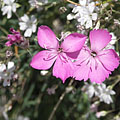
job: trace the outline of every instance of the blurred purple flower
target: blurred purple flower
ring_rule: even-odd
[[[10,32],[13,34],[9,34],[7,38],[8,38],[9,41],[4,44],[9,47],[10,46],[14,44],[24,49],[28,48],[29,46],[29,41],[24,38],[20,33],[21,32],[16,31],[12,28],[10,28]]]
[[[10,32],[13,34],[8,34],[8,37],[7,37],[9,41],[4,44],[9,47],[10,46],[13,44],[22,42],[23,41],[23,37],[21,36],[20,32],[15,31],[13,28],[10,28]]]

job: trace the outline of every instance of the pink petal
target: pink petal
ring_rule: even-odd
[[[75,52],[81,49],[85,42],[86,38],[86,36],[78,33],[73,33],[69,35],[64,39],[64,40],[61,45],[61,46],[65,52]]]
[[[64,83],[67,78],[72,76],[72,68],[68,62],[66,62],[66,63],[62,61],[60,57],[58,57],[54,65],[53,70],[53,76],[56,76],[56,78],[61,78],[63,82]]]
[[[111,40],[111,36],[107,30],[101,30],[103,29],[99,30],[94,30],[90,32],[90,38],[91,46],[91,50],[96,51],[97,52],[105,47],[106,47],[106,46]]]
[[[78,56],[80,52],[80,50],[75,52],[66,53],[67,56],[73,59],[76,59]]]
[[[4,44],[9,47],[10,46],[14,43],[12,41],[8,41]]]
[[[77,58],[78,63],[79,62],[79,63],[84,61],[90,57],[91,56],[90,52],[91,53],[89,48],[87,46],[83,46]],[[78,61],[78,60],[79,60],[79,61]]]
[[[90,53],[90,49],[88,47],[84,46],[81,50],[79,54],[77,60],[76,58],[76,62],[74,62],[75,67],[73,76],[74,76],[76,80],[83,80],[84,78],[84,81],[88,80],[90,71],[90,63],[91,65],[90,60],[91,56]]]
[[[44,50],[40,52],[35,55],[32,59],[31,63],[30,64],[33,68],[41,70],[46,70],[50,68],[53,64],[56,59],[57,56],[54,54],[51,53],[53,52],[46,50]]]
[[[99,59],[105,68],[111,71],[115,71],[113,70],[119,66],[119,58],[115,51],[111,49],[108,50],[104,50],[100,52],[98,56],[99,58]]]
[[[58,46],[58,42],[55,35],[51,29],[49,27],[45,26],[40,26],[38,30],[37,36],[39,45],[44,48],[47,49],[53,48],[57,48]]]
[[[95,61],[95,59],[90,62],[92,62],[91,65],[91,71],[89,75],[91,82],[102,83],[105,79],[109,77],[109,74],[111,74],[111,72],[106,70],[102,64],[101,64],[97,58]],[[97,65],[96,66],[96,64],[97,64]]]
[[[74,67],[76,68],[74,72],[73,77],[75,77],[76,80],[81,80],[79,81],[84,80],[84,81],[88,80],[90,71],[90,67],[84,62],[82,65]]]

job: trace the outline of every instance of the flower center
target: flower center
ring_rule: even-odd
[[[58,48],[57,52],[59,53],[63,52],[63,49],[62,48]]]
[[[94,51],[92,51],[91,54],[91,56],[96,57],[97,55],[98,54]]]

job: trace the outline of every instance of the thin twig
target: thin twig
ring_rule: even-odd
[[[65,90],[60,97],[58,101],[54,107],[48,119],[48,120],[52,120],[55,113],[57,109],[62,101],[66,94],[67,93],[68,93],[66,89]],[[68,85],[68,87],[71,86],[74,80],[72,79],[71,79]]]
[[[81,6],[81,5],[70,0],[64,0],[72,4],[79,6]]]
[[[30,55],[32,58],[32,54],[28,48],[27,51]]]

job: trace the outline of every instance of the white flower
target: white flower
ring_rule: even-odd
[[[0,67],[0,76],[3,81],[3,86],[10,86],[10,81],[13,77],[15,68],[14,63],[15,62],[8,62],[7,67],[5,64],[1,64]]]
[[[12,12],[14,12],[15,14],[16,10],[16,3],[13,2],[16,0],[3,0],[4,4],[5,4],[1,9],[2,13],[3,11],[2,15],[3,15],[7,14],[7,17],[8,19],[12,17]]]
[[[24,36],[26,37],[30,37],[32,35],[32,31],[33,33],[36,32],[36,26],[37,20],[33,14],[30,18],[25,14],[23,14],[25,15],[21,17],[21,22],[19,22],[20,28],[20,30],[25,31]]]
[[[72,13],[75,13],[73,14],[69,14],[67,17],[68,20],[77,19],[77,20],[81,25],[85,26],[86,29],[92,27],[92,21],[96,21],[97,19],[97,13],[94,13],[95,7],[95,3],[93,2],[88,1],[90,0],[86,1],[88,0],[79,0],[79,2],[81,6],[75,6],[72,11]]]
[[[115,95],[115,91],[111,90],[108,86],[107,89],[105,84],[101,84],[101,88],[102,88],[100,92],[99,99],[100,97],[100,101],[102,101],[108,104],[112,103],[113,101],[110,95]]]
[[[94,95],[100,98],[100,101],[102,101],[108,104],[112,103],[113,101],[111,97],[111,95],[114,95],[115,93],[115,91],[111,90],[108,86],[106,89],[106,85],[104,83],[100,84],[92,83],[91,84],[85,83],[85,86],[82,88],[85,89],[85,93],[89,96],[88,97],[92,98]]]

